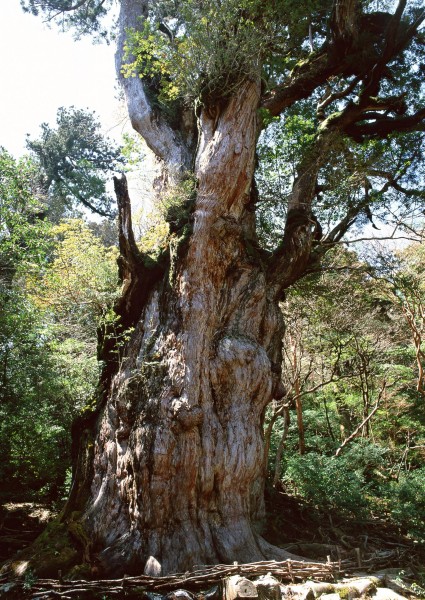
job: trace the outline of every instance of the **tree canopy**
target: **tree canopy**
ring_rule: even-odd
[[[106,190],[106,182],[113,172],[121,169],[124,161],[119,148],[101,134],[99,123],[96,119],[94,113],[72,107],[67,109],[62,107],[57,111],[56,128],[52,129],[47,123],[41,124],[41,137],[36,140],[27,139],[27,146],[39,170],[39,184],[46,200],[51,217],[55,215],[56,219],[68,214],[72,215],[72,211],[82,207],[102,216],[111,218],[116,214],[113,196]]]
[[[140,245],[132,229],[130,196],[125,178],[114,179],[118,206],[121,296],[115,303],[115,316],[102,330],[99,354],[104,363],[95,402],[74,424],[74,480],[61,520],[70,531],[79,531],[80,557],[108,573],[143,572],[154,575],[190,570],[194,564],[288,558],[287,550],[270,545],[260,534],[269,449],[274,455],[274,483],[342,514],[380,510],[396,516],[406,532],[422,544],[424,528],[419,518],[409,530],[409,517],[421,505],[420,460],[423,448],[423,419],[417,412],[423,390],[421,274],[409,270],[401,258],[388,265],[360,258],[344,247],[378,232],[381,238],[407,237],[423,242],[423,143],[425,112],[422,83],[425,10],[418,0],[382,2],[347,0],[294,2],[290,0],[192,0],[172,1],[121,0],[117,26],[117,69],[132,124],[156,156],[161,170],[153,185],[166,224],[153,244],[148,227]],[[73,116],[64,112],[65,135],[46,131],[46,139],[32,146],[50,186],[69,201],[83,189],[82,200],[98,208],[86,188],[87,155],[73,159],[61,138],[72,140]],[[96,31],[110,3],[93,0],[25,0],[25,8],[74,27],[77,34]],[[46,277],[47,289],[56,294],[66,278],[71,297],[80,295],[80,278],[65,261],[68,278],[61,276],[64,256],[75,244],[64,244],[52,262],[57,276]],[[83,296],[89,307],[99,303],[91,284],[103,285],[100,271],[81,260],[72,262],[88,274]],[[72,179],[68,189],[43,158],[41,146],[65,158],[53,161]],[[392,490],[407,498],[405,510],[398,510],[389,498]],[[78,312],[77,321],[92,316],[91,309]],[[297,411],[296,428],[291,426],[290,409]],[[68,295],[57,294],[66,307]],[[76,236],[85,244],[87,231]],[[405,252],[421,256],[414,246]]]

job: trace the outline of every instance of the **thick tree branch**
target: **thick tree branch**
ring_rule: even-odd
[[[363,200],[350,207],[344,219],[341,220],[319,245],[314,245],[317,222],[311,212],[311,206],[317,187],[317,177],[319,170],[326,160],[337,139],[352,129],[357,121],[363,117],[364,110],[373,106],[388,106],[388,104],[400,106],[401,98],[392,98],[385,100],[374,100],[363,95],[357,104],[350,104],[340,113],[331,116],[322,123],[314,145],[298,167],[298,175],[294,183],[291,195],[288,202],[288,211],[283,240],[269,262],[269,275],[272,283],[281,293],[301,277],[315,268],[322,257],[332,246],[339,242],[362,211],[368,208],[370,200],[367,194]],[[424,109],[417,114],[413,120],[409,117],[390,119],[391,123],[403,123],[404,129],[413,128],[413,122],[423,118]],[[387,182],[381,192],[391,185]],[[388,120],[383,118],[377,125]]]
[[[129,197],[126,176],[122,175],[120,179],[114,177],[114,186],[117,199],[118,209],[119,243],[120,256],[118,260],[120,279],[123,285],[121,296],[115,305],[115,311],[120,318],[120,324],[125,328],[133,326],[137,321],[149,294],[154,284],[164,274],[166,267],[166,260],[160,261],[154,261],[148,256],[141,253],[136,244],[132,227],[131,210],[131,202]]]
[[[371,123],[358,124],[354,123],[350,125],[345,129],[345,133],[350,136],[356,141],[362,141],[364,137],[373,138],[387,138],[391,133],[400,132],[425,131],[425,108],[423,108],[412,115],[402,117],[388,118],[384,118]]]
[[[125,330],[132,327],[136,324],[154,286],[164,276],[168,263],[168,255],[165,251],[163,257],[155,261],[148,256],[140,252],[136,244],[132,227],[131,206],[126,178],[123,174],[120,179],[114,177],[114,184],[118,207],[118,234],[120,255],[118,259],[119,277],[122,284],[121,294],[115,304],[114,309],[118,319],[114,322],[106,324],[105,328],[98,332],[99,344],[99,358],[105,361],[105,367],[102,378],[106,390],[108,381],[116,371],[119,355],[117,344],[122,341],[121,337]]]
[[[388,63],[403,50],[417,33],[418,28],[425,18],[425,11],[419,15],[409,27],[401,27],[400,23],[406,4],[405,0],[400,0],[394,15],[389,16],[389,24],[385,32],[385,45],[381,55],[377,55],[373,38],[368,49],[361,47],[363,60],[359,65],[358,56],[360,50],[356,44],[357,32],[356,27],[361,27],[358,11],[358,3],[353,0],[336,0],[332,20],[332,30],[333,40],[323,45],[321,49],[312,55],[290,74],[289,78],[264,97],[261,105],[273,116],[277,116],[297,101],[308,97],[318,88],[326,83],[330,77],[337,75],[353,75],[365,81],[365,86],[360,97],[360,104],[377,95],[382,77],[386,72]],[[352,90],[345,90],[344,96]]]
[[[386,33],[386,46],[382,58],[382,62],[386,63],[390,59],[394,52],[395,47],[397,42],[397,35],[399,30],[401,19],[406,7],[407,0],[399,0],[396,10],[391,20],[388,28]]]
[[[293,72],[287,80],[270,92],[262,101],[262,108],[266,109],[273,116],[279,115],[287,108],[294,104],[296,101],[307,98],[319,87],[325,83],[332,76],[337,74],[340,70],[341,66],[335,63],[330,62],[327,49],[322,49],[311,55],[307,62],[301,67]]]
[[[142,80],[138,77],[125,78],[121,71],[124,59],[124,46],[126,39],[126,33],[128,29],[140,29],[142,18],[147,16],[148,6],[148,0],[121,0],[121,4],[119,20],[119,35],[117,43],[116,62],[117,75],[125,94],[130,119],[133,127],[145,140],[149,147],[159,159],[165,162],[168,172],[171,176],[176,175],[189,168],[191,163],[190,153],[180,134],[173,130],[164,116],[156,109],[154,111],[146,93]]]
[[[359,4],[358,0],[335,0],[331,20],[331,29],[334,40],[338,44],[339,42],[351,44],[357,39],[358,32]]]
[[[262,106],[269,111],[271,115],[276,116],[280,114],[295,102],[308,97],[331,77],[345,72],[350,62],[347,58],[348,50],[354,47],[358,35],[359,5],[358,0],[335,0],[331,18],[331,25],[332,41],[323,45],[319,51],[312,54],[299,68],[294,70],[289,79],[278,86],[264,99]]]
[[[283,239],[281,244],[270,259],[268,272],[271,284],[279,295],[286,289],[305,274],[311,260],[311,252],[317,231],[317,221],[311,211],[312,202],[316,192],[318,171],[328,159],[329,153],[348,125],[356,121],[362,113],[362,108],[355,104],[350,104],[341,112],[326,119],[321,125],[314,144],[297,169],[298,175],[294,183],[288,203],[288,210]]]
[[[361,78],[356,77],[342,90],[338,92],[329,93],[320,102],[317,107],[317,114],[319,118],[324,118],[324,110],[331,104],[336,100],[340,100],[348,96],[355,88],[359,82]]]
[[[365,84],[356,103],[346,105],[342,112],[330,116],[321,124],[314,146],[298,167],[298,175],[294,183],[288,204],[287,220],[282,243],[269,262],[269,273],[272,282],[281,292],[315,266],[325,252],[341,239],[361,211],[368,209],[369,199],[366,193],[364,201],[350,208],[346,216],[327,237],[320,246],[313,247],[314,238],[316,231],[314,216],[311,212],[311,206],[317,184],[317,175],[335,141],[345,134],[351,135],[355,140],[360,141],[366,136],[385,137],[395,131],[407,132],[424,128],[425,108],[412,115],[403,117],[387,118],[376,111],[389,110],[400,114],[406,110],[403,96],[385,98],[381,99],[374,97],[379,91],[381,81],[388,63],[410,41],[413,30],[409,34],[399,35],[399,27],[404,8],[404,0],[401,0],[387,27],[385,47],[381,58],[376,62],[375,55],[372,51],[370,60],[363,70]],[[318,67],[313,68],[314,60],[303,66],[304,72],[295,77],[294,81],[281,90],[275,92],[271,99],[262,104],[272,112],[281,110],[292,101],[292,95],[297,93],[305,97],[313,84],[329,70],[332,53],[331,48],[325,58],[323,54],[318,57]],[[323,104],[328,106],[333,97],[330,95],[324,99]],[[373,123],[364,123],[364,120],[372,116],[376,119]],[[353,82],[343,93],[350,93]],[[344,73],[345,66],[341,65],[339,73]],[[352,5],[348,13],[353,14]]]

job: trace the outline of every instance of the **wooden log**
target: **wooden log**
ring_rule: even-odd
[[[281,600],[282,596],[280,582],[276,578],[271,575],[271,572],[261,576],[253,582],[257,589],[258,595],[259,600]]]
[[[336,592],[343,592],[339,595],[344,595],[344,597],[353,598],[373,595],[379,582],[377,578],[369,577],[363,577],[358,579],[352,579],[348,581],[342,581],[341,583],[335,584],[334,588]]]
[[[225,579],[224,586],[224,600],[232,600],[241,599],[258,598],[258,594],[257,589],[254,583],[243,577],[239,575],[235,575]]]
[[[296,585],[282,586],[283,598],[289,598],[292,600],[314,600],[315,598],[314,592],[312,590],[308,585]]]
[[[307,581],[305,585],[308,588],[312,590],[314,597],[318,597],[326,594],[333,593],[334,589],[333,585],[329,583],[323,582],[311,581]]]

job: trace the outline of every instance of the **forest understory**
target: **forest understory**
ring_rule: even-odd
[[[301,557],[313,570],[319,563],[336,565],[330,571],[329,577],[317,570],[317,580],[329,583],[341,588],[339,581],[350,582],[360,586],[359,590],[351,589],[351,597],[363,597],[362,586],[377,574],[385,582],[390,580],[393,593],[413,599],[424,597],[425,569],[425,549],[413,540],[395,524],[381,518],[360,519],[350,518],[336,512],[325,511],[298,497],[270,487],[266,491],[266,517],[264,529],[264,538],[271,543]],[[0,563],[7,563],[12,558],[19,560],[20,551],[32,544],[50,522],[57,517],[60,506],[55,502],[35,502],[21,494],[9,496],[2,494],[0,510]],[[117,580],[99,581],[99,589],[96,588],[96,571],[84,579],[91,580],[94,586],[76,596],[75,592],[68,597],[61,586],[73,587],[71,581],[62,578],[60,570],[57,579],[39,581],[50,581],[51,588],[40,594],[34,588],[38,578],[30,573],[12,583],[13,579],[6,570],[0,577],[0,597],[9,598],[101,598],[105,600],[108,596],[98,594],[110,587],[115,598]],[[164,583],[162,590],[146,586],[143,594],[139,589],[129,590],[119,597],[157,600],[166,595],[169,600],[190,600],[201,599],[218,600],[223,594],[223,576],[212,574],[209,589],[202,582],[202,567],[195,570],[194,582],[184,585],[180,581]],[[278,580],[289,584],[283,597],[309,600],[308,591],[295,569],[292,584],[288,577],[278,575]],[[323,587],[324,583],[318,583],[311,598],[342,590]],[[252,569],[262,574],[262,563]],[[371,590],[365,590],[365,597],[370,597]],[[200,582],[196,580],[196,574],[201,574]],[[172,590],[183,587],[176,593]],[[343,592],[340,598],[348,597]],[[387,597],[393,600],[397,595]]]

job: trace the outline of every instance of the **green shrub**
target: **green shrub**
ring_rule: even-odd
[[[393,520],[414,539],[419,543],[425,545],[425,467],[413,471],[402,473],[401,474],[398,482],[391,482],[388,489],[388,501],[390,513]]]
[[[288,461],[284,481],[289,488],[317,506],[324,509],[338,510],[342,512],[358,514],[366,508],[367,502],[365,497],[366,487],[365,480],[361,470],[354,469],[347,456],[339,457],[320,455],[316,453],[311,453],[303,456],[293,456]]]

